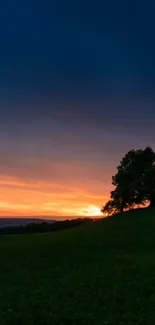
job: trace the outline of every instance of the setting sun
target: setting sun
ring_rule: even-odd
[[[85,213],[85,216],[102,216],[102,214],[99,207],[91,205],[89,206],[88,207]]]

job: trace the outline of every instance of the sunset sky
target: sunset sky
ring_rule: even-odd
[[[20,1],[5,0],[0,5],[0,28],[1,32],[0,69],[0,216],[44,216],[62,218],[68,216],[79,216],[98,215],[101,207],[109,197],[109,193],[112,188],[111,183],[111,177],[115,172],[121,158],[129,149],[144,147],[148,145],[155,149],[155,44],[154,40],[155,22],[154,16],[155,10],[155,1],[148,0],[144,1],[140,0],[77,1],[70,0],[42,1],[34,0]]]

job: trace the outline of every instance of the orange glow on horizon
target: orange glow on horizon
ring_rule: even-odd
[[[90,205],[84,209],[81,209],[81,210],[80,214],[87,217],[87,216],[90,217],[95,216],[93,217],[97,216],[95,217],[103,216],[103,215],[100,210],[101,210],[101,208],[94,205]]]
[[[58,219],[62,219],[66,217],[71,217],[102,216],[100,210],[102,205],[107,201],[108,197],[108,192],[107,196],[103,196],[101,191],[88,191],[88,189],[84,187],[80,188],[80,187],[65,186],[64,184],[51,183],[46,181],[29,181],[15,177],[4,176],[0,176],[0,217],[32,217],[36,216],[50,218],[54,217]]]

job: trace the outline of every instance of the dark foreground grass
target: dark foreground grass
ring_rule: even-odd
[[[155,210],[143,210],[131,212],[94,223],[93,225],[46,235],[38,235],[0,236],[0,325],[102,325],[131,325],[143,324],[150,325],[155,325]]]

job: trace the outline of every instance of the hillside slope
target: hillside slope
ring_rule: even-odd
[[[0,324],[43,325],[67,325],[71,324],[78,325],[114,325],[122,324],[126,325],[141,324],[153,325],[155,321],[155,209],[144,209],[129,212],[99,221],[91,225],[47,235],[15,236],[8,236],[0,237],[0,257],[1,261],[0,274]]]

